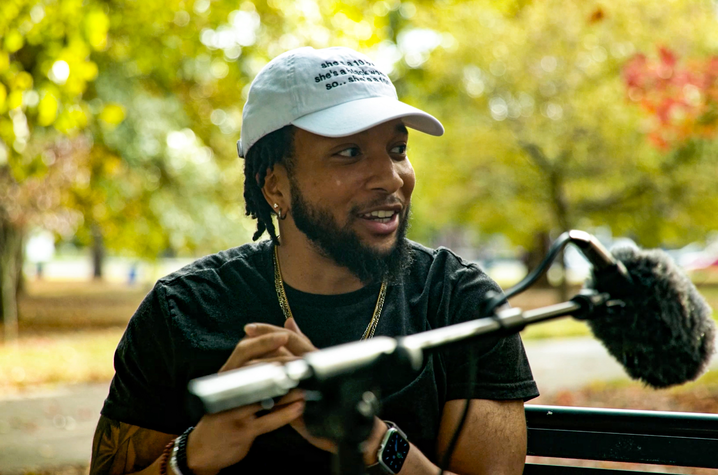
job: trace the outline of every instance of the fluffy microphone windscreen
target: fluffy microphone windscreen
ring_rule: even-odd
[[[611,250],[614,257],[623,263],[633,281],[633,285],[621,298],[626,305],[608,307],[593,314],[588,322],[594,334],[625,369],[630,377],[644,382],[648,385],[657,388],[663,388],[693,380],[702,374],[714,351],[715,325],[711,317],[712,310],[689,279],[665,252],[658,250],[641,250],[629,247]],[[592,282],[588,284],[600,292],[608,290],[609,282],[602,283],[599,276],[593,275]]]

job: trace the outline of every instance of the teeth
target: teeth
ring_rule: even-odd
[[[394,212],[392,211],[378,210],[380,211],[374,211],[370,213],[363,215],[365,216],[375,218],[388,218],[392,216],[393,216]]]

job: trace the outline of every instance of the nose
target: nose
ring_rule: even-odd
[[[380,191],[387,194],[392,194],[396,192],[404,186],[404,176],[406,166],[408,166],[408,160],[397,161],[385,151],[379,153],[375,153],[370,161],[371,171],[369,186],[373,191]]]

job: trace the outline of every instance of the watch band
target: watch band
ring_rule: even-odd
[[[399,472],[409,451],[410,445],[406,435],[394,422],[384,420],[389,428],[384,436],[377,452],[377,463],[371,465],[366,468],[369,475],[392,475]],[[395,447],[390,446],[390,441],[394,441]]]
[[[173,471],[178,475],[195,475],[188,466],[187,463],[187,456],[186,452],[188,436],[195,427],[189,427],[185,432],[175,439],[173,448],[169,463]]]

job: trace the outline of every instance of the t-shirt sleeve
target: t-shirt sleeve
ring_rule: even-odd
[[[495,334],[487,334],[462,346],[448,350],[444,355],[447,375],[447,400],[471,398],[500,400],[517,399],[529,400],[539,395],[519,333],[508,336],[499,337]],[[498,285],[474,264],[460,266],[456,273],[448,307],[449,323],[458,323],[479,318],[479,308],[485,300],[487,291],[502,292]],[[472,365],[474,378],[470,378]]]
[[[106,417],[130,424],[167,433],[180,433],[182,429],[182,423],[178,423],[176,415],[184,413],[184,392],[178,386],[174,376],[175,356],[173,341],[168,323],[168,312],[164,286],[159,282],[145,298],[131,319],[125,332],[119,343],[114,356],[115,375],[111,383],[109,393],[101,412]]]

